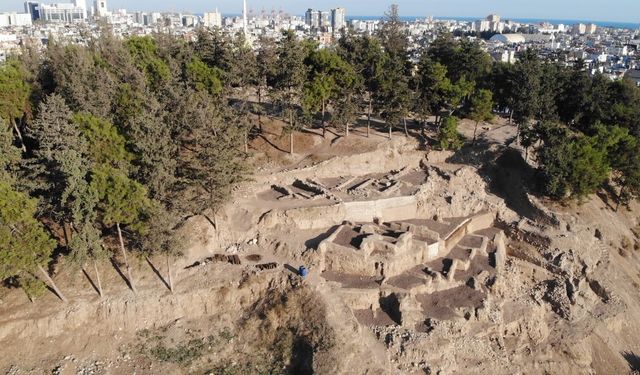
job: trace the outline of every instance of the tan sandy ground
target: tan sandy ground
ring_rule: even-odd
[[[236,373],[254,373],[278,359],[272,356],[295,348],[305,355],[295,360],[300,369],[313,369],[317,373],[443,373],[612,374],[627,373],[640,364],[634,353],[640,353],[640,269],[637,233],[639,206],[613,212],[611,196],[591,196],[584,204],[564,206],[528,196],[522,189],[522,179],[531,177],[516,158],[502,158],[505,143],[515,136],[515,129],[499,118],[494,125],[480,125],[478,145],[455,154],[430,151],[427,156],[420,130],[413,128],[407,140],[399,127],[389,141],[383,127],[366,137],[363,128],[353,129],[347,139],[340,128],[323,139],[319,128],[295,134],[296,154],[288,155],[288,136],[282,136],[279,121],[270,121],[265,125],[266,135],[251,142],[256,168],[255,179],[237,188],[234,199],[219,217],[217,230],[202,217],[191,218],[185,229],[190,235],[191,245],[186,258],[174,262],[175,294],[170,293],[160,277],[166,277],[165,259],[151,259],[160,276],[142,258],[135,261],[134,275],[139,291],[135,297],[111,263],[100,265],[106,297],[101,301],[82,272],[54,276],[70,303],[62,304],[51,292],[31,304],[21,290],[2,290],[0,296],[0,373],[17,374],[107,374],[216,373],[225,368]],[[375,173],[415,157],[424,158],[445,176],[430,179],[421,212],[460,217],[481,206],[496,209],[510,238],[508,266],[489,322],[456,320],[439,322],[429,334],[398,327],[360,327],[352,313],[329,289],[313,268],[318,258],[313,249],[328,229],[304,230],[283,227],[265,228],[259,220],[269,209],[258,196],[268,191],[270,181],[290,182],[295,176]],[[239,254],[242,265],[213,262],[187,269],[183,268],[212,254]],[[302,264],[311,266],[311,277],[302,283],[291,271]],[[473,133],[474,122],[463,121],[459,131],[469,138]],[[277,261],[277,269],[259,271],[255,265]],[[301,344],[290,338],[288,332],[304,338]]]

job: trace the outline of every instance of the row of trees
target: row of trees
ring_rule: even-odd
[[[230,101],[238,66],[220,66],[222,60],[214,55],[216,43],[203,40],[221,36],[204,32],[199,39],[203,46],[166,36],[131,38],[121,42],[105,31],[101,37],[91,40],[87,46],[67,45],[52,40],[43,54],[27,45],[20,57],[11,59],[0,67],[0,169],[2,176],[0,200],[0,279],[20,284],[32,298],[44,290],[44,279],[65,299],[49,277],[46,268],[56,250],[65,254],[65,270],[83,270],[92,277],[101,296],[103,292],[99,269],[116,248],[120,252],[130,288],[135,292],[136,286],[128,250],[134,249],[143,255],[164,254],[167,258],[167,281],[172,290],[170,260],[180,254],[182,241],[176,233],[185,219],[196,214],[208,215],[215,223],[215,213],[228,198],[234,186],[250,172],[243,146],[250,122],[245,111]],[[235,53],[251,52],[238,40],[238,48],[229,48]]]
[[[294,152],[293,133],[304,126],[339,127],[346,135],[361,114],[367,117],[367,136],[374,116],[387,122],[389,136],[396,127],[409,134],[408,117],[425,130],[429,125],[438,132],[433,144],[444,149],[459,149],[464,144],[457,131],[458,117],[467,116],[477,125],[501,111],[518,127],[516,141],[536,158],[547,193],[554,198],[582,197],[612,180],[619,188],[620,203],[636,196],[640,190],[638,140],[640,136],[640,89],[624,81],[613,82],[600,75],[590,76],[579,61],[573,69],[540,60],[534,51],[526,51],[514,65],[494,63],[477,42],[444,34],[428,45],[412,50],[396,7],[392,7],[378,35],[371,36],[345,32],[333,47],[321,49],[312,41],[299,40],[288,30],[278,40],[262,39],[251,47],[241,34],[234,37],[212,30],[200,30],[192,42],[162,34],[118,40],[106,30],[83,46],[63,44],[52,40],[44,53],[26,45],[21,55],[0,66],[0,130],[1,218],[0,280],[12,279],[34,295],[43,288],[36,275],[48,276],[45,268],[56,249],[66,254],[67,268],[87,270],[90,265],[102,295],[99,268],[115,249],[121,253],[130,287],[136,290],[127,249],[144,254],[164,254],[167,258],[167,279],[171,279],[170,259],[180,254],[179,226],[190,216],[204,213],[215,226],[215,213],[229,197],[234,186],[251,172],[247,159],[250,139],[261,132],[264,115],[279,115],[290,138],[290,153]]]

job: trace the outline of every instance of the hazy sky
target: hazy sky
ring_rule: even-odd
[[[308,8],[328,9],[339,6],[346,7],[348,15],[368,15],[373,16],[382,15],[392,2],[398,3],[402,16],[447,16],[478,17],[493,13],[499,14],[506,18],[581,19],[599,21],[614,21],[640,23],[640,0],[618,0],[614,1],[600,0],[394,0],[261,0],[248,0],[249,7],[257,11],[263,10],[282,9],[293,14],[302,14]],[[124,8],[130,10],[152,10],[185,11],[200,13],[217,8],[224,13],[241,13],[242,0],[108,0],[108,8]],[[23,10],[23,0],[0,0],[0,11]],[[94,0],[85,0],[90,7]],[[52,0],[45,0],[46,3],[56,2]]]

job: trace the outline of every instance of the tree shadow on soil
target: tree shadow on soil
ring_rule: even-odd
[[[310,375],[314,373],[313,368],[314,350],[312,345],[308,341],[308,340],[302,337],[296,337],[293,344],[291,360],[289,365],[287,368],[287,373],[290,374]]]
[[[490,142],[482,137],[477,140],[475,145],[466,145],[446,161],[450,163],[467,165],[477,168],[479,174],[488,184],[488,192],[502,198],[509,208],[521,216],[531,220],[549,222],[549,218],[531,203],[527,195],[528,192],[536,196],[540,196],[539,188],[537,180],[538,174],[535,168],[525,161],[520,151],[494,142]]]
[[[621,353],[627,362],[632,373],[635,373],[640,372],[640,357],[633,352],[631,351],[625,351]]]
[[[371,124],[370,129],[372,130],[371,135],[380,137],[387,138],[388,127],[386,123],[378,119],[371,118]],[[365,134],[366,138],[366,133],[367,119],[358,119],[353,127],[364,128]]]
[[[306,248],[311,249],[317,250],[318,247],[320,243],[326,239],[332,234],[336,231],[335,230],[340,226],[337,225],[332,227],[328,230],[322,233],[316,237],[305,241],[305,244]]]
[[[152,270],[161,281],[168,290],[172,290],[171,289],[168,282],[166,281],[159,271],[154,265],[151,261],[149,257],[145,257],[146,260]]]
[[[276,145],[272,142],[265,136],[262,134],[257,137],[262,139],[275,149],[281,152],[285,153],[289,153],[289,152],[284,150]]]
[[[288,270],[296,275],[300,274],[299,273],[298,269],[289,264],[284,264],[284,268]]]
[[[94,290],[96,291],[96,293],[100,294],[100,292],[97,286],[94,282],[93,280],[84,268],[83,267],[82,271],[85,276]]]
[[[121,270],[120,266],[113,257],[112,259],[111,257],[110,261],[112,265],[118,274],[123,280],[126,284],[129,289],[132,289],[132,286],[129,280],[128,279]]]

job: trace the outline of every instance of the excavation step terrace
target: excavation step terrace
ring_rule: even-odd
[[[425,219],[409,219],[384,223],[377,222],[359,223],[346,222],[335,229],[317,246],[321,256],[321,275],[331,286],[363,325],[400,325],[414,327],[421,325],[428,318],[439,319],[468,318],[478,308],[489,302],[491,287],[495,283],[506,256],[503,231],[492,227],[494,217],[486,211],[471,216],[437,220]]]

